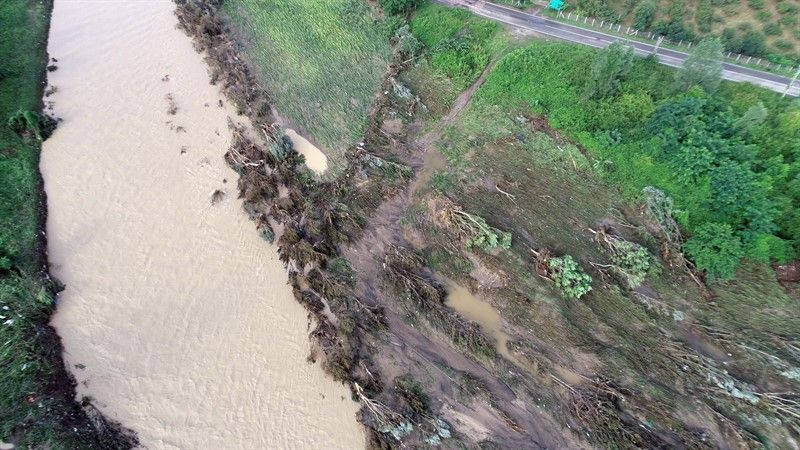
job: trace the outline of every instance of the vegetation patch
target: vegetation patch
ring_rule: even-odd
[[[42,87],[47,63],[46,44],[52,1],[9,0],[0,3],[0,16],[4,25],[0,28],[0,183],[0,369],[0,441],[13,444],[20,448],[90,449],[111,448],[130,448],[136,445],[135,437],[120,430],[117,424],[108,422],[86,399],[82,408],[75,400],[74,381],[64,365],[60,340],[49,324],[50,315],[54,310],[54,296],[58,286],[48,277],[42,235],[44,220],[44,205],[38,167],[41,140],[49,136],[56,122],[41,112]]]
[[[247,37],[245,53],[253,63],[270,94],[272,102],[279,114],[287,118],[292,126],[318,144],[337,165],[343,165],[345,148],[361,139],[365,131],[367,112],[379,87],[390,58],[389,43],[382,33],[381,22],[365,2],[353,0],[273,2],[267,7],[258,0],[232,0],[224,2],[223,8],[237,29]]]
[[[592,85],[591,69],[595,51],[563,44],[535,43],[513,52],[501,61],[476,96],[476,103],[484,105],[506,105],[546,114],[554,127],[572,136],[602,164],[598,166],[608,179],[616,183],[629,198],[639,200],[643,188],[653,186],[673,198],[677,222],[691,234],[710,222],[728,224],[742,244],[743,254],[753,259],[782,261],[795,256],[800,224],[796,209],[788,206],[800,200],[793,186],[800,171],[800,162],[790,143],[797,142],[800,131],[799,112],[790,101],[749,85],[724,83],[716,91],[714,85],[702,81],[707,69],[699,58],[698,63],[680,74],[681,85],[674,84],[672,72],[650,59],[636,59],[630,72],[619,80],[619,92],[596,100],[582,96],[582,86]],[[705,86],[714,96],[697,87],[695,83]]]

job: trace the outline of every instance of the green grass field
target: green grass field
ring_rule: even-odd
[[[52,286],[42,277],[43,260],[38,233],[43,217],[40,213],[41,196],[38,171],[40,142],[34,138],[21,138],[7,124],[8,117],[19,110],[40,111],[42,84],[47,62],[46,45],[51,1],[7,0],[0,3],[0,168],[0,440],[14,443],[20,448],[52,448],[56,449],[93,448],[119,448],[121,444],[112,437],[107,440],[99,435],[74,399],[74,393],[61,358],[61,347],[55,333],[48,325],[50,315],[54,309]]]
[[[364,132],[367,113],[386,69],[391,54],[387,37],[383,34],[383,24],[363,1],[355,0],[334,0],[322,2],[309,0],[264,2],[256,0],[231,0],[224,3],[224,9],[238,28],[248,37],[246,53],[260,70],[278,113],[285,117],[324,151],[335,164],[346,147],[360,140]]]

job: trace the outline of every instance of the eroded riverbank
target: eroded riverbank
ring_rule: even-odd
[[[78,396],[90,395],[103,413],[137,432],[142,444],[147,448],[298,447],[357,448],[365,441],[348,390],[305,361],[309,351],[306,313],[294,299],[278,254],[255,234],[235,195],[236,174],[226,167],[222,156],[232,137],[226,122],[237,113],[208,82],[206,66],[185,35],[177,29],[171,1],[143,2],[56,1],[48,51],[59,60],[59,69],[50,75],[56,114],[65,120],[44,147],[41,166],[48,195],[49,255],[54,275],[66,284],[53,323],[64,341],[66,362],[78,381]]]

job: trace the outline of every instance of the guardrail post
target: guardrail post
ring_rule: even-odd
[[[749,63],[752,57],[750,56],[749,56],[746,62],[747,63]]]
[[[592,26],[596,25],[595,24],[596,19],[594,17],[592,21]]]
[[[618,25],[617,30],[617,32],[620,32],[621,26],[622,25]]]
[[[692,44],[692,42],[688,42],[687,48],[691,48]]]
[[[586,18],[585,16],[584,23],[585,25],[588,19],[588,15]]]
[[[741,54],[737,54],[736,61],[738,62],[740,60]]]
[[[600,28],[602,28],[604,24],[604,21],[601,21]]]
[[[756,64],[761,65],[761,58],[759,58],[756,63]]]

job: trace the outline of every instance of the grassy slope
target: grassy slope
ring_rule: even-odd
[[[356,0],[336,0],[321,2],[310,0],[265,2],[254,0],[233,0],[224,2],[225,11],[250,40],[246,52],[262,72],[264,82],[271,93],[276,110],[308,136],[336,162],[345,148],[359,140],[364,132],[367,113],[388,63],[390,52],[386,37],[382,34],[381,23],[362,1]]]
[[[616,172],[604,182],[602,173],[571,143],[558,141],[536,129],[528,119],[543,112],[554,127],[591,145],[584,123],[596,115],[580,94],[594,51],[585,47],[535,42],[502,58],[466,110],[444,133],[437,145],[449,164],[432,177],[432,185],[420,191],[406,221],[426,236],[425,252],[432,266],[449,277],[476,284],[469,274],[478,258],[481,270],[507,277],[505,286],[483,291],[511,326],[517,350],[535,362],[538,368],[566,366],[586,375],[601,374],[632,390],[625,411],[646,418],[645,426],[672,430],[693,441],[692,426],[715,428],[715,411],[722,411],[741,427],[736,432],[721,423],[722,439],[732,443],[743,436],[780,446],[786,443],[784,431],[763,417],[777,414],[760,402],[756,408],[708,384],[705,371],[687,364],[684,374],[673,368],[688,352],[703,361],[720,348],[733,355],[726,368],[737,381],[789,392],[798,385],[780,372],[800,365],[800,356],[790,349],[800,329],[796,314],[797,294],[783,290],[766,264],[745,263],[734,281],[713,283],[714,302],[708,302],[689,278],[663,261],[662,271],[649,274],[642,294],[631,292],[613,278],[604,277],[589,263],[610,264],[610,255],[585,231],[603,221],[629,221],[635,228],[616,225],[622,234],[658,255],[658,241],[642,225],[642,216],[632,207],[642,183],[664,182],[671,186],[670,169],[652,161]],[[512,250],[494,255],[474,253],[472,262],[452,246],[452,237],[439,227],[435,218],[424,218],[432,200],[443,193],[468,211],[485,217],[490,225],[513,232]],[[571,254],[594,278],[594,290],[589,297],[577,302],[560,297],[551,284],[534,275],[528,247],[550,249],[557,254]],[[626,88],[636,92],[644,86],[660,86],[651,92],[657,100],[668,95],[672,71],[649,61],[639,60]],[[771,93],[745,85],[725,85],[721,94],[739,111],[761,98],[775,112],[787,107]],[[619,445],[615,437],[602,434],[604,426],[614,427],[613,421],[589,426],[590,438],[607,446]],[[594,144],[594,150],[624,166],[642,153],[606,150]],[[686,332],[697,325],[713,330],[715,338],[694,339]],[[441,29],[416,30],[421,40]],[[514,201],[497,193],[494,185],[514,195]],[[704,421],[680,423],[687,417],[709,417]],[[738,343],[759,351],[742,349]],[[554,385],[545,396],[559,389]]]
[[[54,331],[47,325],[54,306],[51,287],[42,277],[43,260],[41,250],[42,242],[38,233],[42,218],[39,210],[42,203],[38,171],[40,143],[34,140],[24,140],[6,126],[7,117],[18,109],[40,111],[42,81],[47,61],[46,41],[51,3],[29,0],[8,0],[0,3],[0,62],[0,206],[0,255],[11,259],[11,270],[0,271],[0,402],[0,440],[17,442],[21,446],[29,445],[50,448],[93,448],[114,442],[101,439],[74,399],[74,391],[61,360],[61,347]]]

